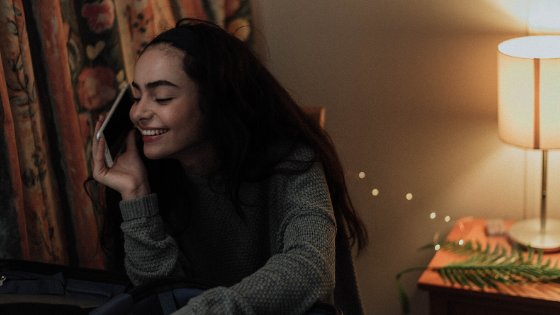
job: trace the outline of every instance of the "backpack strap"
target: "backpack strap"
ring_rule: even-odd
[[[123,293],[114,297],[107,302],[96,308],[90,312],[90,315],[116,315],[129,314],[132,309],[133,309],[134,305],[134,301],[131,295],[127,293]]]
[[[166,315],[170,314],[177,310],[177,306],[174,298],[173,291],[165,291],[158,294],[158,298],[161,308],[163,314]]]

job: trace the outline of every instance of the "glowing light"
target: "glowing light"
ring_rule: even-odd
[[[437,216],[436,212],[431,212],[430,215],[430,219],[432,219],[432,220],[436,218]]]
[[[371,194],[374,196],[378,196],[380,192],[377,188],[373,188],[375,189],[372,189]]]
[[[406,199],[410,201],[411,200],[413,199],[413,194],[411,193],[407,193],[405,196]]]
[[[464,240],[462,239],[461,238],[458,242],[459,245],[462,246],[464,245]]]
[[[366,177],[366,173],[362,171],[363,172],[359,172],[358,176],[360,179],[364,179]]]
[[[451,221],[451,217],[449,216],[445,216],[444,221],[446,222],[450,222]]]
[[[441,249],[441,245],[440,244],[436,244],[434,247],[435,250],[437,251]]]
[[[557,70],[560,58],[560,36],[545,35],[537,36],[520,37],[502,42],[498,47],[498,129],[499,137],[503,142],[530,149],[552,149],[560,147],[560,130],[558,123],[560,115],[557,104],[560,75]],[[539,73],[538,80],[534,79],[535,73]]]

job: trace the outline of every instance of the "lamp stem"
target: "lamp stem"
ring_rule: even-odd
[[[540,233],[545,235],[546,227],[546,206],[547,184],[547,170],[548,154],[548,150],[542,150],[542,170],[541,179],[542,179],[541,186],[541,198],[540,221]]]

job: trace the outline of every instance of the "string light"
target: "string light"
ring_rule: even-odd
[[[372,188],[371,193],[372,197],[378,197],[380,194],[380,190],[377,188]],[[438,216],[437,211],[433,211],[428,214],[430,215],[429,216],[430,220],[435,220]],[[406,200],[411,201],[414,197],[413,193],[408,192],[404,196]],[[361,179],[365,179],[366,177],[366,172],[362,171],[358,172],[358,178]],[[434,247],[435,251],[439,251],[441,248],[441,244],[437,243],[436,239],[434,239],[435,242]],[[451,216],[447,215],[443,217],[443,221],[447,223],[451,222]],[[458,242],[459,245],[462,246],[464,245],[464,240],[460,239]],[[440,233],[436,233],[437,236]]]

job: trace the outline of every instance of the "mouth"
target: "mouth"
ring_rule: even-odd
[[[147,136],[149,137],[154,136],[158,136],[166,133],[170,130],[168,129],[140,129],[139,127],[139,130],[142,135],[143,136]]]

